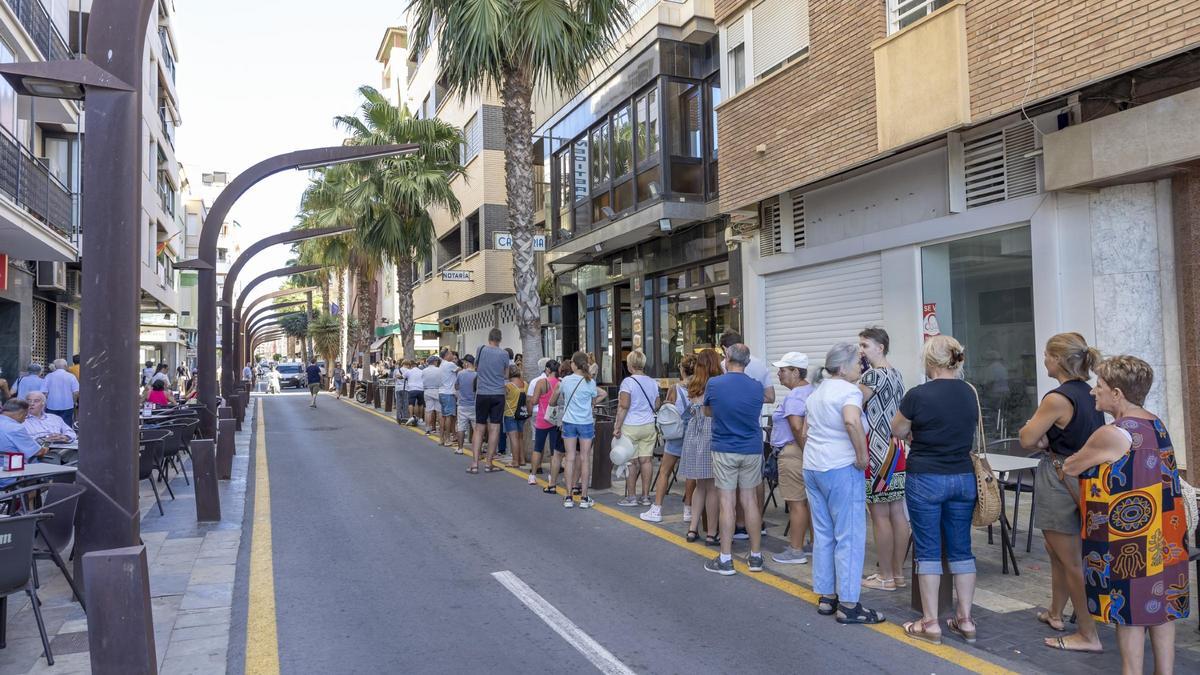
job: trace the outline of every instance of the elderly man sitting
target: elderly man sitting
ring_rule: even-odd
[[[15,454],[19,453],[24,455],[27,461],[45,454],[47,450],[34,440],[23,424],[27,416],[28,410],[28,405],[24,400],[13,398],[5,402],[0,408],[0,455]],[[16,479],[2,479],[0,483],[0,488],[13,484]]]
[[[77,434],[59,415],[48,412],[46,407],[47,393],[37,391],[28,393],[25,399],[28,405],[28,415],[23,423],[30,436],[36,439],[44,438],[50,442],[74,442],[77,438]]]

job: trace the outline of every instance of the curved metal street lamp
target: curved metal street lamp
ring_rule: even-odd
[[[281,310],[286,307],[292,307],[306,304],[307,300],[297,300],[288,302],[275,304],[260,308],[252,313],[248,312],[244,312],[245,316],[241,317],[237,323],[244,325],[251,325],[258,317],[263,316],[266,312],[277,311]]]
[[[244,330],[247,334],[252,333],[258,329],[272,322],[277,323],[287,317],[304,313],[299,310],[292,310],[263,316],[252,323],[248,323]]]
[[[247,285],[240,294],[236,305],[231,314],[237,315],[241,315],[243,305],[249,294],[257,285],[269,279],[281,276],[285,276],[313,271],[328,267],[328,265],[295,265],[270,271],[258,276]],[[230,344],[227,349],[233,350],[237,350],[236,345]],[[228,314],[230,308],[225,308]],[[311,293],[311,290],[305,292]]]
[[[261,303],[265,301],[277,298],[301,294],[306,294],[319,289],[315,286],[308,286],[308,287],[285,289],[281,289],[267,293],[258,297],[251,301],[243,311],[243,315],[248,315]],[[241,335],[243,342],[247,341],[248,337],[243,330]],[[308,300],[300,300],[297,304],[307,304]],[[251,351],[248,345],[244,348],[246,352]],[[270,307],[264,307],[261,311],[270,309]]]

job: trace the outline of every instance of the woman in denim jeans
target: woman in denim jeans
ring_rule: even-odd
[[[977,394],[960,376],[965,356],[962,344],[950,336],[934,336],[925,343],[922,353],[928,382],[907,391],[891,426],[893,436],[910,441],[910,453],[907,461],[905,498],[912,526],[915,565],[923,609],[923,619],[903,624],[909,637],[940,645],[942,637],[937,610],[942,569],[943,541],[956,596],[956,617],[947,620],[948,629],[973,644],[976,639],[976,625],[970,616],[976,580],[975,559],[971,551],[971,522],[976,500],[976,487],[970,453],[974,443],[979,412]]]
[[[806,401],[807,412],[802,426],[804,478],[813,531],[813,590],[820,595],[817,611],[823,616],[835,615],[839,623],[880,623],[885,619],[881,613],[863,607],[859,601],[866,534],[866,492],[864,485],[868,454],[865,430],[862,423],[863,394],[855,384],[862,372],[857,343],[844,342],[833,346],[826,355],[824,366],[814,379],[816,388]]]

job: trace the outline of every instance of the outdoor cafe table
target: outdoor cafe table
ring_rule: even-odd
[[[77,468],[73,466],[69,466],[46,463],[27,463],[22,470],[14,471],[0,471],[0,480],[17,479],[42,478],[50,478],[57,475],[74,474],[77,472]]]
[[[992,470],[1000,480],[1007,480],[1010,473],[1035,469],[1041,458],[1037,456],[1029,457],[996,454],[988,453],[987,459]],[[1014,550],[1010,524],[1007,517],[1006,506],[1002,491],[1000,522],[1001,532],[1002,564],[1002,574],[1008,574],[1008,562],[1011,560],[1014,575],[1020,575]]]

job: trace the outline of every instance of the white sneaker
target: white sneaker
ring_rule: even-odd
[[[683,512],[683,521],[686,523],[690,523],[692,519],[692,511],[690,505],[685,505]]]
[[[575,504],[573,498],[569,495],[563,499],[563,507],[569,509],[574,508]]]
[[[579,505],[580,508],[585,509],[590,509],[594,504],[594,500],[589,496],[581,499]]]
[[[537,484],[537,481],[534,474],[530,473],[528,476],[527,484],[532,486]]]
[[[657,505],[652,505],[648,510],[640,514],[639,517],[643,520],[649,522],[660,523],[662,520],[661,511],[661,507]]]

